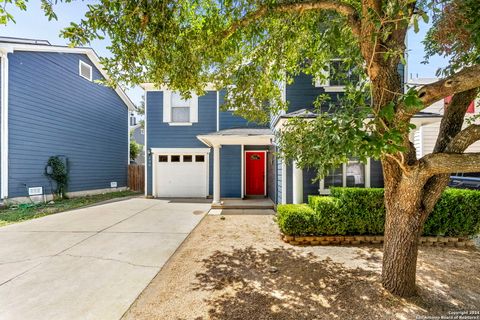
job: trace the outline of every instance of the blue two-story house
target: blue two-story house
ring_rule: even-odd
[[[58,156],[68,168],[69,178],[67,190],[71,196],[103,192],[125,188],[127,184],[127,168],[129,160],[129,144],[128,121],[129,109],[134,111],[134,106],[121,88],[111,88],[97,82],[108,78],[92,48],[74,48],[51,45],[48,41],[11,38],[0,38],[0,99],[1,105],[0,120],[0,192],[2,200],[27,200],[29,196],[50,195],[55,186],[45,173],[48,159],[53,156]]]
[[[318,182],[312,182],[316,174],[315,169],[299,169],[294,164],[285,162],[275,156],[275,131],[280,130],[287,120],[293,117],[307,118],[316,116],[314,112],[314,100],[321,94],[329,94],[333,100],[346,89],[344,84],[337,80],[319,82],[307,75],[296,76],[294,83],[285,87],[283,96],[289,104],[287,112],[276,116],[268,126],[258,126],[221,108],[224,91],[218,91],[213,88],[207,88],[205,96],[192,95],[191,99],[183,100],[180,95],[165,88],[156,88],[151,84],[143,84],[146,94],[146,195],[156,197],[213,197],[213,204],[220,203],[222,199],[233,198],[268,197],[275,203],[301,203],[306,201],[309,194],[328,194],[331,186],[372,187],[383,187],[382,169],[380,162],[372,159],[365,164],[353,159]],[[415,118],[416,122],[426,123],[440,120],[436,115],[425,114]]]

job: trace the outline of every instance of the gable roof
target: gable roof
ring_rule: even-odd
[[[71,53],[84,54],[89,58],[105,79],[109,80],[108,74],[103,67],[97,54],[91,47],[70,47],[66,46],[52,45],[46,40],[28,39],[22,38],[0,37],[0,51],[8,53],[12,53],[16,51],[45,52]],[[114,90],[131,112],[136,109],[134,104],[126,94],[123,89],[117,86]]]

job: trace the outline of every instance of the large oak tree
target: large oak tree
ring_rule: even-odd
[[[236,106],[238,114],[251,120],[267,121],[270,113],[287,107],[282,99],[281,83],[291,83],[297,74],[306,73],[322,79],[331,58],[343,58],[348,71],[358,75],[357,81],[348,86],[345,94],[328,114],[319,114],[317,119],[308,122],[292,119],[278,140],[284,156],[302,166],[318,168],[320,176],[351,157],[381,159],[384,170],[386,217],[382,281],[385,288],[395,294],[405,296],[414,295],[418,240],[425,221],[448,183],[450,172],[480,172],[480,153],[464,153],[470,145],[480,139],[480,125],[472,124],[462,129],[467,108],[471,100],[476,97],[480,83],[479,47],[480,41],[480,7],[476,0],[262,0],[100,0],[97,4],[90,5],[84,20],[64,30],[63,35],[77,45],[107,35],[111,40],[112,57],[103,61],[114,81],[133,84],[148,82],[169,86],[186,94],[191,90],[201,92],[206,83],[214,83],[220,89],[232,84],[225,107]],[[406,53],[406,35],[410,27],[417,29],[419,19],[427,19],[427,13],[435,19],[426,39],[428,55],[439,53],[449,57],[449,66],[443,70],[443,79],[416,89],[405,90],[397,70]],[[448,96],[454,96],[441,121],[440,132],[433,152],[420,158],[409,138],[412,117],[433,103]],[[319,107],[331,103],[321,95],[316,102]],[[45,10],[52,17],[51,2],[43,0]],[[24,1],[8,0],[15,3]]]

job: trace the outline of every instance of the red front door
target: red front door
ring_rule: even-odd
[[[245,165],[246,169],[245,176],[245,184],[246,188],[245,193],[247,195],[265,195],[265,152],[259,151],[249,151],[245,153]]]

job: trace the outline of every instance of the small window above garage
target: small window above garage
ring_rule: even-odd
[[[79,63],[79,75],[84,78],[90,81],[92,81],[92,66],[80,60]]]

